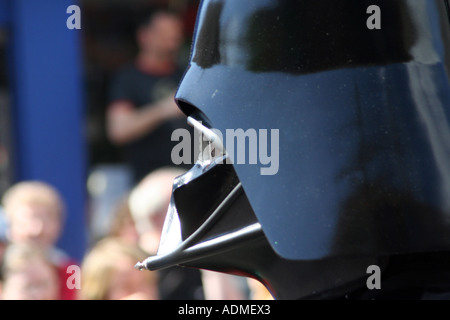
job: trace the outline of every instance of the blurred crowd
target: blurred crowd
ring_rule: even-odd
[[[257,281],[245,278],[208,271],[178,267],[174,267],[158,271],[138,271],[133,267],[137,262],[156,254],[167,209],[169,205],[174,178],[184,173],[189,168],[172,165],[170,157],[170,135],[174,128],[185,125],[184,115],[179,111],[173,100],[174,91],[184,69],[176,66],[176,53],[182,42],[182,24],[175,13],[167,10],[161,10],[146,18],[136,32],[136,40],[139,46],[139,52],[134,62],[120,70],[113,81],[105,118],[107,135],[114,145],[125,150],[125,167],[131,169],[128,189],[109,198],[109,209],[106,216],[91,211],[89,222],[86,226],[91,237],[82,261],[78,261],[56,246],[63,230],[67,211],[63,197],[55,187],[43,181],[23,181],[15,183],[3,194],[0,215],[0,298],[6,300],[111,300],[134,299],[156,300],[185,299],[271,299],[270,293]]]
[[[149,174],[118,202],[115,212],[112,212],[112,221],[109,233],[92,242],[81,262],[76,261],[56,246],[65,218],[64,202],[58,191],[47,183],[36,181],[26,181],[15,184],[3,196],[3,202],[0,239],[1,275],[0,298],[7,300],[76,300],[120,300],[124,299],[167,300],[200,300],[204,299],[223,300],[271,299],[270,295],[262,285],[251,279],[208,271],[177,267],[156,271],[139,271],[133,268],[135,264],[156,253],[160,237],[166,209],[169,204],[173,179],[183,172],[177,168],[166,167],[155,170]]]

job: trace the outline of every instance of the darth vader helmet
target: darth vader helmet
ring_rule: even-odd
[[[247,276],[261,280],[276,298],[284,299],[408,297],[419,298],[450,289],[450,31],[448,1],[434,0],[244,0],[205,0],[200,5],[189,65],[176,95],[176,101],[206,144],[192,170],[174,180],[172,199],[167,215],[158,254],[138,264],[140,268],[157,269],[176,265],[206,269]],[[368,278],[377,267],[381,272],[381,288],[369,288]]]

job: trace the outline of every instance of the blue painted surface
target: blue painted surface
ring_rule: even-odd
[[[10,13],[9,8],[9,1],[7,0],[0,0],[0,27],[6,27],[9,22]]]

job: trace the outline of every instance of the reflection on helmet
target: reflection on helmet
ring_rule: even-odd
[[[176,98],[181,109],[194,120],[223,132],[229,129],[279,129],[279,171],[273,175],[260,175],[260,166],[249,163],[199,162],[186,174],[176,179],[158,254],[144,261],[140,267],[155,269],[177,264],[255,277],[264,283],[277,298],[385,298],[394,297],[425,298],[450,288],[450,116],[450,29],[447,2],[436,0],[347,0],[339,1],[212,0],[201,2],[190,65],[180,85]],[[381,29],[367,29],[367,7],[377,5],[381,12]],[[369,266],[381,267],[381,289],[370,289],[367,283]]]

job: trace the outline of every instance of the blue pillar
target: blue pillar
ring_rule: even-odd
[[[47,182],[59,189],[63,196],[67,207],[65,226],[58,246],[80,262],[86,246],[85,215],[86,205],[85,183],[86,171],[86,151],[85,144],[82,78],[82,67],[80,42],[81,30],[69,30],[66,26],[66,21],[69,16],[66,12],[68,5],[77,4],[75,0],[8,0],[10,12],[10,33],[11,49],[10,74],[13,97],[12,106],[14,116],[15,180],[39,180]]]

